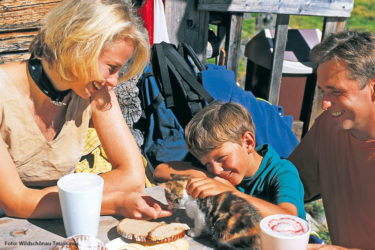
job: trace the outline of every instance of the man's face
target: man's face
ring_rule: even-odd
[[[240,145],[236,143],[230,142],[225,142],[222,146],[214,150],[203,156],[199,159],[202,164],[206,167],[208,171],[216,175],[229,181],[234,185],[240,184],[244,177],[251,177],[246,175],[250,165],[248,156],[247,149],[244,145]]]
[[[372,128],[372,120],[374,117],[374,103],[372,99],[373,93],[373,84],[368,84],[365,88],[360,89],[358,81],[349,78],[346,63],[331,60],[319,65],[317,72],[317,79],[319,87],[323,93],[322,109],[329,112],[336,128],[346,130],[359,139],[363,134],[363,132]]]

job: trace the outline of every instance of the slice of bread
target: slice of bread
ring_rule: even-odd
[[[143,220],[124,218],[126,219],[121,220],[117,226],[117,230],[120,235],[124,238],[130,240],[140,242],[156,242],[158,243],[174,241],[184,237],[185,231],[190,229],[186,224],[178,223],[170,223],[170,224],[159,222],[154,222]]]
[[[125,250],[188,250],[189,248],[189,242],[185,239],[178,239],[178,240],[170,242],[164,243],[132,243],[124,245],[121,249]]]
[[[185,231],[190,229],[186,224],[178,223],[172,223],[168,224],[165,224],[157,227],[150,232],[149,235],[150,240],[154,242],[165,242],[172,241],[178,239],[183,238],[185,234]]]
[[[155,228],[159,226],[164,224],[165,223],[155,222],[149,222],[151,221],[132,219],[126,218],[122,220],[121,220],[117,226],[117,230],[120,235],[126,239],[135,241],[144,242],[148,241],[148,236],[151,231]]]

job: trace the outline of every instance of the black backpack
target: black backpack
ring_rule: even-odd
[[[190,46],[184,43],[180,43],[178,47],[172,44],[163,42],[158,44],[153,44],[151,52],[151,60],[152,70],[161,92],[165,99],[166,107],[172,110],[182,127],[184,128],[191,118],[206,105],[214,100],[213,99],[210,94],[206,91],[201,82],[200,72],[205,70],[205,66],[202,64],[193,50]]]
[[[211,95],[205,90],[200,81],[200,72],[206,68],[201,63],[191,47],[185,44],[181,44],[177,47],[172,44],[162,43],[153,45],[151,56],[151,67],[147,66],[144,71],[138,82],[139,96],[142,108],[142,114],[141,119],[133,126],[143,132],[144,141],[141,149],[144,155],[152,166],[151,171],[157,164],[170,161],[195,160],[193,156],[189,154],[185,146],[184,132],[184,128],[191,118],[206,105],[214,100]]]

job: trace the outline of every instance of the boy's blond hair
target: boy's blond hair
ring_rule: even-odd
[[[127,80],[142,70],[145,66],[149,56],[149,43],[147,34],[143,26],[143,22],[129,3],[124,0],[65,0],[60,3],[46,15],[39,34],[35,38],[30,47],[30,52],[35,58],[44,59],[48,62],[50,66],[54,66],[56,70],[63,79],[70,82],[77,81],[89,82],[90,78],[95,78],[95,80],[103,80],[99,72],[98,62],[98,58],[101,51],[112,42],[118,39],[128,39],[133,42],[135,49],[132,57],[129,61],[125,71],[122,75],[119,80],[123,81]]]
[[[241,105],[236,103],[225,103],[218,101],[207,106],[195,115],[185,128],[185,139],[188,150],[198,159],[215,149],[216,149],[226,142],[231,142],[241,144],[241,139],[245,132],[249,131],[254,134],[255,130],[254,124],[251,116],[247,109]]]

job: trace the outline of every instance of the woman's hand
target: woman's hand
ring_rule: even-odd
[[[191,195],[194,199],[198,197],[203,198],[207,197],[208,196],[214,196],[221,193],[231,191],[236,191],[236,188],[228,181],[224,179],[219,177],[215,177],[214,179],[205,177],[206,178],[191,178],[188,183],[187,188],[187,193]]]
[[[117,205],[119,206],[118,213],[122,216],[129,218],[142,219],[148,220],[153,219],[158,219],[156,218],[171,216],[172,212],[166,209],[166,206],[151,197],[146,195],[142,195],[139,193],[134,192],[126,195],[125,194],[122,196],[127,196]]]

